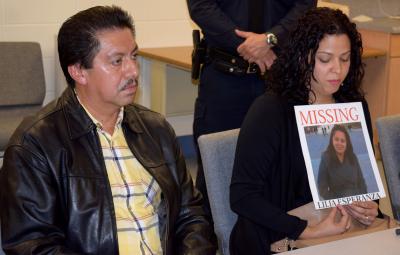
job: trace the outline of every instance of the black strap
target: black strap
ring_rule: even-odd
[[[248,19],[249,25],[248,29],[253,32],[260,33],[264,33],[264,10],[265,0],[248,0]]]
[[[225,73],[236,75],[255,74],[260,74],[260,70],[257,64],[248,62],[241,57],[236,55],[231,54],[222,50],[214,48],[208,48],[207,52],[208,52],[207,57],[211,62],[214,68]]]

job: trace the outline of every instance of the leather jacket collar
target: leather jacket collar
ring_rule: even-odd
[[[61,106],[65,111],[66,118],[67,122],[67,126],[71,139],[75,139],[89,132],[94,128],[94,124],[90,118],[85,112],[83,108],[79,102],[72,88],[67,88],[64,92],[62,97],[60,98],[60,102]],[[125,113],[123,123],[126,123],[132,131],[138,133],[143,133],[142,128],[138,124],[137,118],[132,115],[127,116]],[[124,111],[127,111],[126,107]]]
[[[145,147],[135,148],[136,146],[130,146],[131,150],[133,150],[141,163],[147,168],[153,168],[165,164],[161,153],[160,146],[156,143],[151,135],[146,130],[146,128],[140,117],[138,112],[132,107],[124,107],[124,118],[122,122],[123,129],[128,128],[135,134],[141,134],[141,136],[135,136],[136,141],[132,144],[148,144]],[[71,139],[76,139],[91,132],[96,127],[79,102],[72,88],[67,88],[60,99],[59,103],[64,111],[66,119],[68,132]]]

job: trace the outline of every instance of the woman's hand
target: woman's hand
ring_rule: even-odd
[[[316,225],[314,226],[307,226],[306,228],[299,237],[299,239],[308,239],[324,237],[343,233],[347,231],[350,227],[350,217],[346,210],[340,204],[336,208],[332,208],[328,216]],[[335,219],[337,211],[339,211],[341,215],[340,219],[337,223]]]
[[[366,201],[362,202],[360,201],[356,201],[352,203],[352,204],[344,206],[345,210],[349,213],[348,214],[361,223],[368,226],[372,224],[375,220],[378,214],[378,204],[374,201]]]

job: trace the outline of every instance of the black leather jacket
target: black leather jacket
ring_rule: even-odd
[[[34,117],[24,120],[11,139],[5,151],[3,167],[0,172],[0,197],[1,225],[3,248],[6,253],[17,254],[119,254],[113,200],[100,145],[95,126],[78,102],[72,89],[68,88],[58,100],[48,105]],[[201,206],[202,201],[200,193],[195,189],[187,172],[182,154],[170,125],[158,114],[138,105],[128,105],[125,109],[122,125],[124,133],[130,148],[139,161],[157,181],[163,193],[159,211],[160,233],[164,254],[215,254],[215,247],[210,243],[211,233],[209,223],[205,220]]]

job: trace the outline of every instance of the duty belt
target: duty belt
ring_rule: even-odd
[[[239,76],[247,74],[260,74],[260,70],[257,64],[248,62],[238,55],[234,55],[216,48],[207,48],[207,56],[211,61],[215,68],[220,71],[225,73],[229,73],[235,75],[239,75]]]

